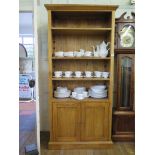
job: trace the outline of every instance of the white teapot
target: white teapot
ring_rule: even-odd
[[[108,52],[110,48],[108,50],[107,48],[110,43],[109,41],[107,44],[103,41],[101,44],[96,46],[97,48],[98,53],[99,51],[99,56],[102,57],[107,57],[108,53]]]

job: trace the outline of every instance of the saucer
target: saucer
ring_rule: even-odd
[[[87,77],[89,76],[84,76],[84,78],[93,78],[94,76]]]
[[[100,77],[94,75],[94,78],[104,78],[100,76]]]
[[[78,77],[74,75],[73,77],[76,78],[83,78],[85,76],[82,76],[82,75]]]
[[[53,78],[62,78],[64,76],[56,77],[58,76],[53,76]]]
[[[72,78],[74,76],[66,76],[68,77],[64,76],[62,77],[65,78]]]

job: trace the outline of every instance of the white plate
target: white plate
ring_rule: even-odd
[[[107,85],[95,85],[90,88],[90,89],[94,91],[95,92],[100,92],[105,90],[106,86]]]
[[[70,96],[71,92],[69,89],[68,91],[64,93],[60,93],[56,91],[54,91],[54,97],[59,98],[68,98]]]

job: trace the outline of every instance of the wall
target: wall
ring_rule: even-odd
[[[119,5],[119,9],[116,11],[116,15],[117,19],[124,11],[126,11],[130,14],[131,11],[134,11],[134,6],[131,6],[130,4],[130,0],[37,0],[38,7],[38,22],[37,20],[38,28],[38,35],[39,63],[39,91],[40,97],[39,95],[40,105],[40,127],[41,131],[44,131],[49,130],[48,121],[48,76],[47,48],[47,41],[48,43],[47,36],[47,12],[45,8],[44,9],[44,4],[50,4],[54,3],[59,4],[75,4],[73,3],[80,4],[104,4]],[[24,0],[20,0],[21,3],[20,7],[27,9],[28,9],[28,7],[21,4],[24,3]],[[28,2],[26,3],[27,5],[28,3]]]

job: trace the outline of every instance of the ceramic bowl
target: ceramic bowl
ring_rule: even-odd
[[[74,92],[78,93],[82,93],[87,90],[86,89],[85,87],[76,87],[75,89],[74,87]]]
[[[67,87],[57,87],[56,92],[60,93],[64,93],[68,91]]]

